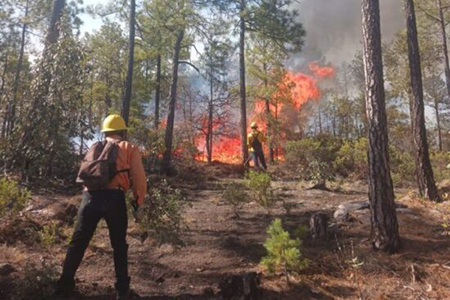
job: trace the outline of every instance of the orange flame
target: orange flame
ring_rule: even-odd
[[[317,84],[321,79],[334,77],[335,72],[334,68],[328,66],[324,67],[319,66],[316,62],[311,62],[308,67],[312,74],[310,75],[299,73],[287,72],[282,80],[278,85],[278,89],[269,104],[269,108],[272,114],[280,115],[286,105],[289,105],[298,112],[304,104],[311,100],[319,100],[321,96],[321,91]],[[213,145],[213,160],[225,163],[241,163],[241,140],[237,134],[234,138],[222,137],[214,140]],[[255,103],[253,112],[248,120],[248,124],[254,121],[258,122],[260,131],[266,132],[266,102],[262,99],[258,99]],[[198,140],[197,146],[200,151],[205,151],[205,142],[203,137]],[[198,157],[199,160],[206,160],[206,153]],[[206,129],[207,123],[203,118],[202,123]],[[278,149],[277,153],[281,153],[281,149]],[[283,160],[282,155],[278,159]]]
[[[311,62],[309,65],[309,69],[313,72],[315,77],[318,78],[330,78],[334,76],[335,72],[335,70],[331,67],[321,67],[317,65],[317,62]]]

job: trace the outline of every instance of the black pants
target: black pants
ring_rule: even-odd
[[[128,225],[126,204],[124,191],[119,190],[102,190],[98,191],[83,191],[82,200],[78,213],[78,220],[70,243],[67,252],[63,267],[63,271],[59,284],[69,286],[74,286],[74,280],[75,274],[81,262],[87,247],[95,231],[99,221],[104,218],[108,226],[110,239],[114,254],[114,262],[116,277],[116,290],[120,293],[124,293],[128,291],[130,282],[128,275],[128,265],[127,254],[128,246],[126,242],[127,225]]]
[[[250,154],[251,159],[253,160],[254,164],[255,167],[260,168],[260,165],[259,163],[260,161],[264,169],[267,169],[267,166],[265,160],[264,153],[261,149],[260,151],[252,151]]]

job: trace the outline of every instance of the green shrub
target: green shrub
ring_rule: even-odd
[[[337,153],[337,156],[334,165],[337,171],[340,175],[345,177],[349,176],[353,176],[359,179],[363,179],[367,178],[368,163],[367,160],[367,138],[362,138],[355,141],[344,141],[341,147]]]
[[[176,246],[183,246],[184,244],[180,237],[184,224],[183,214],[185,207],[184,197],[181,195],[181,191],[177,189],[173,189],[164,179],[158,186],[149,189],[149,200],[145,202],[143,209],[143,217],[139,224],[142,231],[146,232],[160,245],[165,243],[172,244]]]
[[[305,239],[309,234],[310,230],[308,226],[304,224],[303,224],[301,225],[300,225],[295,229],[294,234],[295,237],[301,240]]]
[[[46,225],[44,225],[42,230],[39,232],[40,238],[41,243],[44,248],[48,249],[55,245],[57,236],[57,224],[52,222],[50,224]]]
[[[142,145],[145,150],[142,154],[142,161],[147,173],[159,173],[160,164],[160,158],[164,150],[164,130],[149,130],[149,124],[135,124],[133,128],[134,133],[132,137],[136,137],[132,141],[138,144]]]
[[[30,192],[25,188],[20,187],[16,181],[4,177],[0,179],[0,217],[2,217],[9,213],[13,215],[17,214],[18,212],[22,210],[30,198]]]
[[[32,263],[27,264],[24,270],[24,277],[22,280],[18,280],[15,285],[15,290],[12,296],[12,300],[41,300],[54,299],[54,288],[58,275],[57,269],[55,265],[46,263],[46,261],[42,261],[42,265],[39,267]]]
[[[342,144],[336,139],[321,137],[323,138],[313,139],[308,138],[297,141],[293,141],[287,142],[285,150],[286,154],[286,159],[285,166],[292,171],[299,175],[301,179],[307,180],[311,180],[318,185],[324,185],[327,180],[333,180],[337,174],[333,163],[336,159],[336,155]]]
[[[245,175],[246,179],[246,185],[249,190],[250,198],[264,208],[269,209],[275,204],[276,200],[275,196],[271,187],[271,178],[268,173],[260,172],[250,171]]]
[[[450,152],[433,152],[430,154],[430,158],[433,169],[435,180],[437,182],[448,179],[450,179],[450,169],[446,167],[448,166],[450,162]]]
[[[248,202],[248,197],[247,193],[243,190],[243,186],[237,183],[233,182],[234,183],[227,184],[222,194],[222,199],[233,207],[233,210],[236,216],[239,218],[239,211],[243,206],[244,204]]]
[[[267,230],[269,237],[264,244],[264,247],[267,251],[267,256],[263,257],[261,264],[267,271],[270,275],[278,271],[283,271],[286,277],[287,282],[289,283],[289,276],[292,272],[297,273],[307,265],[307,260],[302,258],[302,255],[300,249],[301,243],[301,239],[291,239],[290,234],[283,229],[281,220],[277,218],[270,225]]]
[[[391,173],[394,178],[398,178],[397,182],[393,185],[398,185],[402,182],[408,181],[410,182],[415,181],[415,169],[416,169],[414,157],[409,152],[401,151],[393,147],[390,147],[390,159]],[[393,180],[394,182],[397,180]]]

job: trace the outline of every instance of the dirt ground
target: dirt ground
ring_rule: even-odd
[[[304,184],[292,181],[276,180],[273,184],[278,195],[294,206],[288,216],[280,203],[268,213],[254,203],[246,204],[237,219],[230,206],[223,202],[217,182],[242,179],[219,178],[212,176],[209,183],[194,187],[184,186],[190,206],[186,210],[185,219],[188,227],[183,237],[186,246],[180,249],[167,245],[158,247],[149,239],[141,244],[134,221],[130,220],[128,241],[129,245],[129,266],[133,290],[144,299],[216,299],[211,295],[217,292],[219,282],[229,275],[252,271],[263,272],[261,285],[264,299],[450,299],[450,238],[442,225],[448,203],[437,206],[421,201],[410,195],[404,190],[397,191],[397,201],[409,207],[397,210],[403,247],[399,253],[391,255],[372,251],[369,241],[370,229],[370,215],[368,209],[351,213],[349,221],[339,224],[334,221],[333,214],[339,204],[367,200],[365,185],[353,183],[341,186],[337,191],[309,190]],[[32,220],[47,220],[64,219],[64,213],[73,213],[67,203],[77,204],[81,196],[46,191],[33,196],[33,201],[26,214],[29,220],[16,224],[16,228],[23,226],[24,230],[0,244],[0,263],[10,263],[16,270],[8,275],[0,275],[0,299],[9,299],[14,291],[14,282],[21,280],[26,264],[31,262],[56,264],[58,273],[65,254],[67,238],[71,233],[71,227],[61,233],[59,242],[47,249],[32,243],[26,237],[26,227],[40,226],[38,221],[34,226]],[[330,221],[327,240],[312,240],[306,237],[303,242],[302,253],[309,261],[309,266],[293,278],[290,287],[286,284],[283,274],[267,276],[258,265],[265,252],[263,243],[267,237],[265,229],[276,216],[282,218],[284,227],[292,232],[301,224],[307,225],[312,214],[319,211],[328,214]],[[87,251],[77,275],[77,294],[70,299],[113,299],[114,268],[106,224],[102,221]]]

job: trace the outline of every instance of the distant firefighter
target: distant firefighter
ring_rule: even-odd
[[[258,126],[256,122],[252,122],[251,125],[251,131],[248,135],[247,141],[250,153],[250,159],[253,160],[255,168],[260,168],[260,162],[264,169],[268,169],[266,164],[262,146],[267,140],[264,134],[258,130]]]

